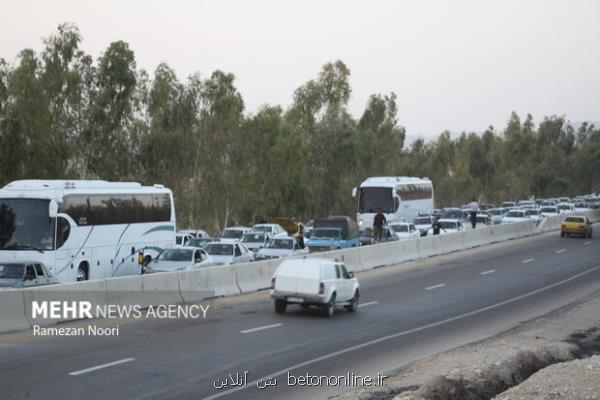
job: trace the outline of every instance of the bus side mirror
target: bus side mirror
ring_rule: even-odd
[[[357,194],[357,189],[355,186],[352,190],[352,197],[355,198]]]
[[[50,200],[49,207],[49,217],[52,218],[56,218],[58,214],[58,205],[56,201],[54,200]]]

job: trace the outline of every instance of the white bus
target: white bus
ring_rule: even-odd
[[[432,181],[426,178],[408,177],[370,177],[363,182],[358,189],[354,188],[352,197],[358,197],[358,206],[357,221],[361,230],[372,226],[375,214],[379,208],[388,221],[397,220],[413,221],[421,213],[431,213],[434,208],[434,195]]]
[[[146,263],[152,260],[161,248],[175,246],[175,213],[172,192],[160,185],[142,186],[138,183],[97,181],[23,180],[13,182],[0,189],[0,262],[21,261],[44,263],[61,282],[68,282],[109,277],[140,274],[142,269],[138,259],[140,253],[144,254]]]

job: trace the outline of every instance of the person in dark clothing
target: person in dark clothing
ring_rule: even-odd
[[[435,217],[432,223],[432,227],[433,235],[438,235],[440,234],[440,230],[444,230],[445,233],[447,231],[442,227],[441,223]]]
[[[374,218],[373,227],[376,233],[376,240],[377,242],[381,242],[383,238],[384,225],[388,222],[387,221],[384,215],[379,208],[378,210],[377,208],[377,213]]]

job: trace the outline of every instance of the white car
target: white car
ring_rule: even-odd
[[[241,241],[245,233],[249,233],[253,230],[247,227],[231,227],[223,230],[222,234],[220,236],[219,241],[223,243],[231,243],[229,244],[237,243]]]
[[[526,213],[526,210],[516,209],[512,209],[514,210],[511,210],[504,216],[502,220],[502,224],[514,223],[519,222],[527,221],[530,219],[529,218]]]
[[[539,210],[533,209],[527,209],[526,212],[526,214],[529,218],[531,220],[539,223],[543,218],[543,216]]]
[[[322,308],[325,315],[332,318],[336,307],[344,307],[350,312],[356,312],[358,308],[360,294],[359,283],[352,272],[348,272],[343,263],[324,259],[315,258],[311,259],[302,259],[284,260],[277,268],[272,278],[272,285],[271,296],[274,300],[275,313],[284,313],[289,304],[297,304],[305,308],[316,306]]]
[[[519,200],[517,203],[516,207],[523,209],[528,208],[534,208],[536,207],[536,203],[534,201],[530,200]]]
[[[211,236],[205,231],[200,229],[187,229],[185,230],[181,230],[176,233],[181,234],[188,234],[192,236],[194,238],[206,238]]]
[[[256,259],[258,260],[284,257],[300,255],[309,253],[308,247],[301,248],[299,242],[294,238],[291,237],[287,238],[273,238],[264,248],[260,249],[256,255]]]
[[[420,231],[417,229],[413,223],[401,222],[391,222],[387,224],[391,233],[396,236],[400,240],[405,240],[415,238],[419,238],[421,235]]]
[[[541,211],[542,216],[546,217],[558,215],[560,214],[558,207],[559,206],[549,205],[545,205],[540,208],[540,213]]]
[[[440,234],[447,234],[451,233],[460,232],[464,230],[464,226],[462,222],[456,219],[442,219],[438,220],[441,226]],[[433,228],[430,227],[427,233],[427,236],[433,236]]]
[[[188,270],[196,268],[205,267],[215,265],[214,260],[203,250],[199,248],[183,246],[184,247],[176,247],[163,250],[153,261],[144,268],[144,273],[169,272]]]
[[[263,232],[268,234],[271,238],[280,237],[287,237],[289,236],[287,232],[281,225],[277,224],[268,224],[256,224],[251,228],[253,232]]]
[[[264,232],[250,232],[244,234],[242,239],[240,243],[247,247],[249,250],[256,251],[264,247],[269,243],[271,239],[270,235]]]
[[[487,226],[492,224],[492,220],[489,215],[490,214],[484,213],[479,213],[477,214],[476,215],[476,228],[480,227],[479,228]]]
[[[178,246],[186,246],[193,237],[190,233],[184,233],[180,232],[176,234],[176,240],[175,245]]]
[[[425,216],[418,216],[420,217],[415,218],[413,222],[416,229],[420,231],[421,236],[425,236],[426,235],[428,230],[431,226],[433,222],[434,218],[432,215],[427,215]]]
[[[210,255],[214,262],[219,265],[227,265],[250,262],[254,260],[254,253],[248,249],[241,243],[224,243],[220,241],[218,242],[212,242],[206,245],[204,249],[208,255]]]
[[[558,205],[558,206],[560,214],[570,214],[575,212],[575,208],[573,204],[569,203],[562,203]]]
[[[493,224],[500,224],[502,220],[502,219],[507,212],[507,210],[503,208],[495,208],[487,210],[487,213],[491,216],[491,220]]]

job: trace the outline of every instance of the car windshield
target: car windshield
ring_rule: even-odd
[[[555,207],[542,207],[541,210],[541,212],[551,213],[555,213],[557,212],[557,208]]]
[[[242,230],[232,229],[226,229],[223,233],[221,237],[224,238],[228,238],[239,239],[243,237],[243,232]]]
[[[569,217],[565,219],[565,222],[582,223],[584,223],[585,222],[583,218],[575,217]]]
[[[360,189],[359,208],[359,213],[376,213],[378,209],[385,213],[390,213],[394,212],[394,207],[392,193],[392,188],[376,187],[366,187]]]
[[[319,228],[317,228],[312,230],[310,235],[310,239],[340,239],[341,237],[341,231],[337,229]]]
[[[402,224],[394,224],[396,225],[391,225],[392,229],[396,232],[408,232],[408,225]]]
[[[39,199],[0,199],[0,250],[52,250],[54,245],[54,229],[55,219],[49,217],[49,200]]]
[[[488,210],[489,213],[495,216],[498,216],[503,214],[503,211],[500,209],[492,209]]]
[[[24,264],[0,264],[0,279],[4,278],[5,279],[18,279],[23,278],[24,274]]]
[[[293,240],[285,239],[275,239],[271,241],[267,247],[269,248],[276,249],[293,249]]]
[[[515,203],[513,202],[504,202],[503,204],[502,202],[502,207],[514,207]]]
[[[559,209],[564,210],[569,210],[570,208],[570,206],[565,204],[564,205],[560,205],[559,208]]]
[[[256,232],[262,232],[271,233],[272,231],[272,227],[267,225],[256,225],[252,227],[252,230]]]
[[[464,218],[464,212],[461,210],[447,210],[443,212],[442,217],[443,218],[447,218],[460,219]]]
[[[159,256],[159,260],[164,261],[178,261],[176,262],[185,261],[191,261],[192,259],[193,251],[190,249],[167,249],[162,252]]]
[[[456,222],[448,221],[440,221],[440,224],[443,229],[457,229],[457,224]]]
[[[265,240],[265,234],[263,233],[253,233],[249,234],[245,234],[242,240],[243,243],[263,243]]]
[[[205,248],[205,250],[208,254],[216,256],[229,256],[233,255],[233,246],[228,244],[213,243],[209,243]]]
[[[414,224],[416,225],[420,225],[431,224],[431,219],[428,217],[419,217],[414,220]]]
[[[533,215],[539,215],[539,211],[535,210],[528,210],[526,213],[526,215],[530,216]]]
[[[523,218],[525,217],[525,213],[521,211],[510,211],[507,215],[507,217]]]

